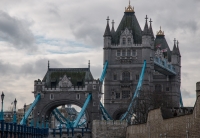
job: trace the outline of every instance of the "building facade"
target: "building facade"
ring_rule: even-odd
[[[148,24],[148,18],[146,15],[144,29],[142,30],[137,20],[134,9],[130,4],[125,9],[124,15],[117,29],[115,31],[114,25],[114,21],[112,21],[112,27],[110,30],[109,19],[107,19],[107,23],[104,35],[104,48],[103,46],[104,53],[103,62],[108,61],[108,67],[107,72],[104,83],[104,104],[106,109],[113,118],[113,119],[117,120],[124,114],[127,109],[136,88],[140,75],[144,60],[146,60],[146,69],[143,81],[142,89],[139,96],[143,100],[150,105],[150,103],[156,103],[157,106],[164,105],[167,107],[178,107],[181,96],[180,90],[181,76],[181,57],[178,44],[178,41],[174,40],[174,45],[172,51],[166,41],[164,33],[165,32],[160,29],[157,33],[155,38],[152,26],[152,22],[151,18]],[[163,70],[159,70],[154,63],[155,57],[159,57],[162,61],[172,65],[177,75],[171,75],[167,73]],[[153,105],[151,108],[155,108]]]

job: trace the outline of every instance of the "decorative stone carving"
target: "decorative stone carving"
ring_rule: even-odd
[[[66,75],[64,75],[64,77],[60,80],[59,85],[59,87],[68,88],[72,87],[72,84],[70,80],[68,79]]]

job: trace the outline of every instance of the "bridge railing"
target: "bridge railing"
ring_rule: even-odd
[[[0,137],[3,138],[9,138],[16,137],[14,138],[18,137],[19,138],[28,137],[30,136],[34,138],[40,138],[38,137],[43,138],[48,137],[49,132],[49,128],[37,128],[32,126],[20,125],[16,124],[18,123],[5,123],[3,119],[1,122],[0,120]]]

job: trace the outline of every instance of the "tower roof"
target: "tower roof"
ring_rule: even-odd
[[[160,32],[160,33],[158,33],[157,33],[154,45],[154,50],[157,50],[156,46],[159,45],[160,45],[160,49],[163,50],[164,49],[168,49],[166,50],[168,51],[163,53],[166,58],[167,56],[168,61],[171,61],[171,52],[168,44],[165,38],[164,31],[161,31],[161,27],[159,32]],[[160,34],[161,33],[162,33],[162,35]]]
[[[124,15],[115,33],[115,34],[112,39],[112,43],[115,44],[119,44],[119,43],[121,32],[127,28],[132,31],[132,33],[135,45],[136,44],[141,44],[142,42],[142,31],[137,19],[135,15],[135,11],[129,12],[125,10]],[[130,6],[130,3],[129,4]]]

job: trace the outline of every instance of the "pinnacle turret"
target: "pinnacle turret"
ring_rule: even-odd
[[[112,26],[111,33],[115,33],[114,24],[115,23],[113,19],[112,22]]]
[[[153,40],[155,38],[154,35],[152,27],[152,22],[153,22],[150,17],[150,22],[149,20],[150,24],[149,30],[151,37],[152,35]]]
[[[147,14],[145,19],[146,19],[145,27],[144,25],[143,35],[149,35],[150,33],[149,34],[148,22],[147,21],[148,19]]]
[[[180,55],[179,45],[179,41],[177,39],[177,54]]]
[[[109,36],[111,36],[111,33],[109,23],[109,19],[110,21],[109,17],[105,20],[107,20],[107,25],[105,30],[104,37]]]

